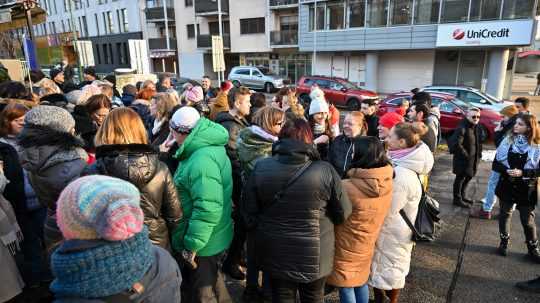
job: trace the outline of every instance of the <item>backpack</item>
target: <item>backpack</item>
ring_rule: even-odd
[[[418,211],[414,225],[412,223],[403,209],[399,211],[400,214],[407,224],[413,233],[412,240],[415,242],[431,242],[435,240],[438,227],[438,222],[440,221],[440,217],[439,203],[425,192],[423,185],[418,174],[417,174],[422,190],[422,195],[419,204]]]

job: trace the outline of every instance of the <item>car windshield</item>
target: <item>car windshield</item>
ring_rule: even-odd
[[[263,67],[258,67],[259,71],[262,73],[264,74],[262,75],[276,75],[268,69],[269,68]]]
[[[457,98],[453,98],[452,101],[453,103],[463,109],[466,109],[472,107],[469,103]]]
[[[484,95],[488,99],[493,102],[500,103],[503,101],[501,100],[500,100],[493,96],[487,93],[482,93],[482,95]]]
[[[350,82],[346,80],[342,80],[341,82],[340,80],[340,84],[342,84],[345,88],[350,90],[353,89],[360,89],[357,86]]]

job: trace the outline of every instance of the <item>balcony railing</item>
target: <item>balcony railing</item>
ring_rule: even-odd
[[[158,21],[162,21],[165,19],[163,7],[155,7],[151,8],[147,8],[146,11],[146,17],[147,21],[153,22]],[[175,18],[174,8],[170,7],[167,7],[167,16],[169,20],[173,21]]]
[[[197,38],[197,48],[212,48],[212,36],[214,36],[209,34],[206,34],[202,35],[198,35]],[[230,35],[228,34],[223,34],[223,47],[226,48],[230,48]]]
[[[149,49],[154,50],[167,50],[166,38],[150,38],[149,40],[148,38]],[[177,40],[175,39],[169,39],[170,47],[171,50],[175,50],[177,47]]]
[[[298,31],[271,31],[270,42],[271,46],[293,46],[298,45]]]
[[[270,0],[270,8],[272,9],[285,7],[289,7],[298,6],[298,0]]]
[[[195,10],[195,14],[201,16],[206,16],[217,15],[219,11],[218,8],[218,2],[216,1],[221,1],[221,12],[227,14],[228,14],[229,10],[229,1],[227,0],[195,0],[194,2]]]

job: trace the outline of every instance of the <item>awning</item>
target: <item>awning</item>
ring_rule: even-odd
[[[11,18],[6,18],[0,18],[0,32],[3,32],[20,28],[24,28],[27,27],[26,16],[25,11],[23,5],[20,1],[13,1],[13,2],[5,4],[0,5],[0,14],[5,13],[3,14],[11,13]],[[31,9],[32,22],[34,26],[35,25],[43,23],[46,21],[46,11],[40,7],[36,3],[36,6]]]
[[[531,50],[527,51],[523,51],[518,53],[518,58],[524,58],[533,55],[540,56],[540,50]]]

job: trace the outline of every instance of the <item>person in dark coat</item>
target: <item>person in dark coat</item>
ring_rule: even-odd
[[[122,88],[122,93],[121,100],[125,107],[126,106],[131,106],[131,104],[135,101],[137,94],[137,89],[134,85],[130,84],[126,85]]]
[[[84,147],[87,153],[91,156],[92,160],[89,162],[92,162],[94,157],[95,149],[94,139],[98,129],[101,125],[112,108],[111,100],[106,96],[101,94],[90,97],[84,105],[76,105],[72,114],[75,121],[75,133],[81,137],[85,143]]]
[[[480,120],[480,110],[476,108],[472,108],[468,110],[466,118],[462,120],[448,141],[449,150],[453,155],[453,172],[456,176],[454,181],[453,190],[453,204],[460,207],[469,208],[473,201],[465,197],[467,187],[469,183],[476,174],[478,165],[479,164],[482,152],[481,133],[478,124]]]
[[[280,133],[279,140],[273,147],[273,157],[258,160],[245,188],[242,203],[242,209],[248,229],[256,231],[256,254],[263,271],[270,275],[273,302],[294,302],[298,290],[301,302],[323,302],[325,278],[332,272],[334,253],[334,225],[341,224],[351,214],[351,204],[342,189],[341,178],[330,164],[320,160],[313,146],[313,137],[309,124],[303,119],[288,120]]]
[[[240,131],[250,125],[246,118],[250,113],[251,104],[250,99],[251,93],[246,87],[240,87],[228,98],[230,111],[225,112],[221,112],[217,114],[215,122],[222,125],[229,132],[229,139],[225,149],[231,162],[233,182],[233,190],[232,199],[235,206],[239,205],[242,188],[242,171],[237,149],[237,141]],[[246,238],[246,234],[245,230],[240,222],[238,213],[236,208],[233,217],[236,221],[234,238],[223,266],[223,271],[233,278],[240,280],[245,279],[245,274],[240,270],[239,265],[241,262],[243,246]]]
[[[540,252],[536,228],[534,211],[538,202],[537,189],[540,164],[540,132],[535,115],[519,115],[512,131],[502,142],[498,147],[492,169],[501,175],[496,190],[496,195],[500,200],[499,231],[501,239],[498,253],[506,257],[509,243],[511,220],[514,204],[519,211],[521,223],[523,228],[528,249],[528,255],[535,263],[540,263]]]
[[[371,99],[367,99],[362,101],[361,106],[361,111],[364,115],[365,120],[367,124],[367,135],[370,136],[378,137],[378,130],[379,118],[376,113],[377,109],[375,100]]]
[[[367,129],[364,118],[364,116],[361,112],[353,111],[346,116],[343,122],[343,134],[337,137],[331,142],[329,152],[328,160],[334,167],[340,176],[344,178],[351,165],[355,152],[354,143],[356,139],[365,136]]]
[[[75,135],[75,121],[67,110],[58,107],[42,105],[34,108],[26,114],[24,127],[18,138],[23,150],[21,156],[21,164],[28,173],[30,182],[40,203],[47,207],[47,216],[44,227],[44,240],[47,251],[63,239],[56,223],[56,203],[61,192],[71,181],[79,177],[86,166],[88,155],[83,149],[84,141]]]
[[[90,66],[83,69],[83,80],[79,85],[79,89],[82,89],[84,86],[92,84],[94,81],[99,80],[99,79],[96,73],[95,67]]]
[[[135,112],[128,108],[119,108],[111,112],[96,135],[96,162],[86,170],[84,174],[95,174],[108,175],[128,181],[136,186],[141,193],[141,205],[144,215],[144,223],[148,227],[151,240],[153,244],[158,245],[170,251],[170,234],[177,226],[181,218],[181,207],[171,174],[166,165],[159,160],[159,152],[149,145],[145,130],[141,120]]]

